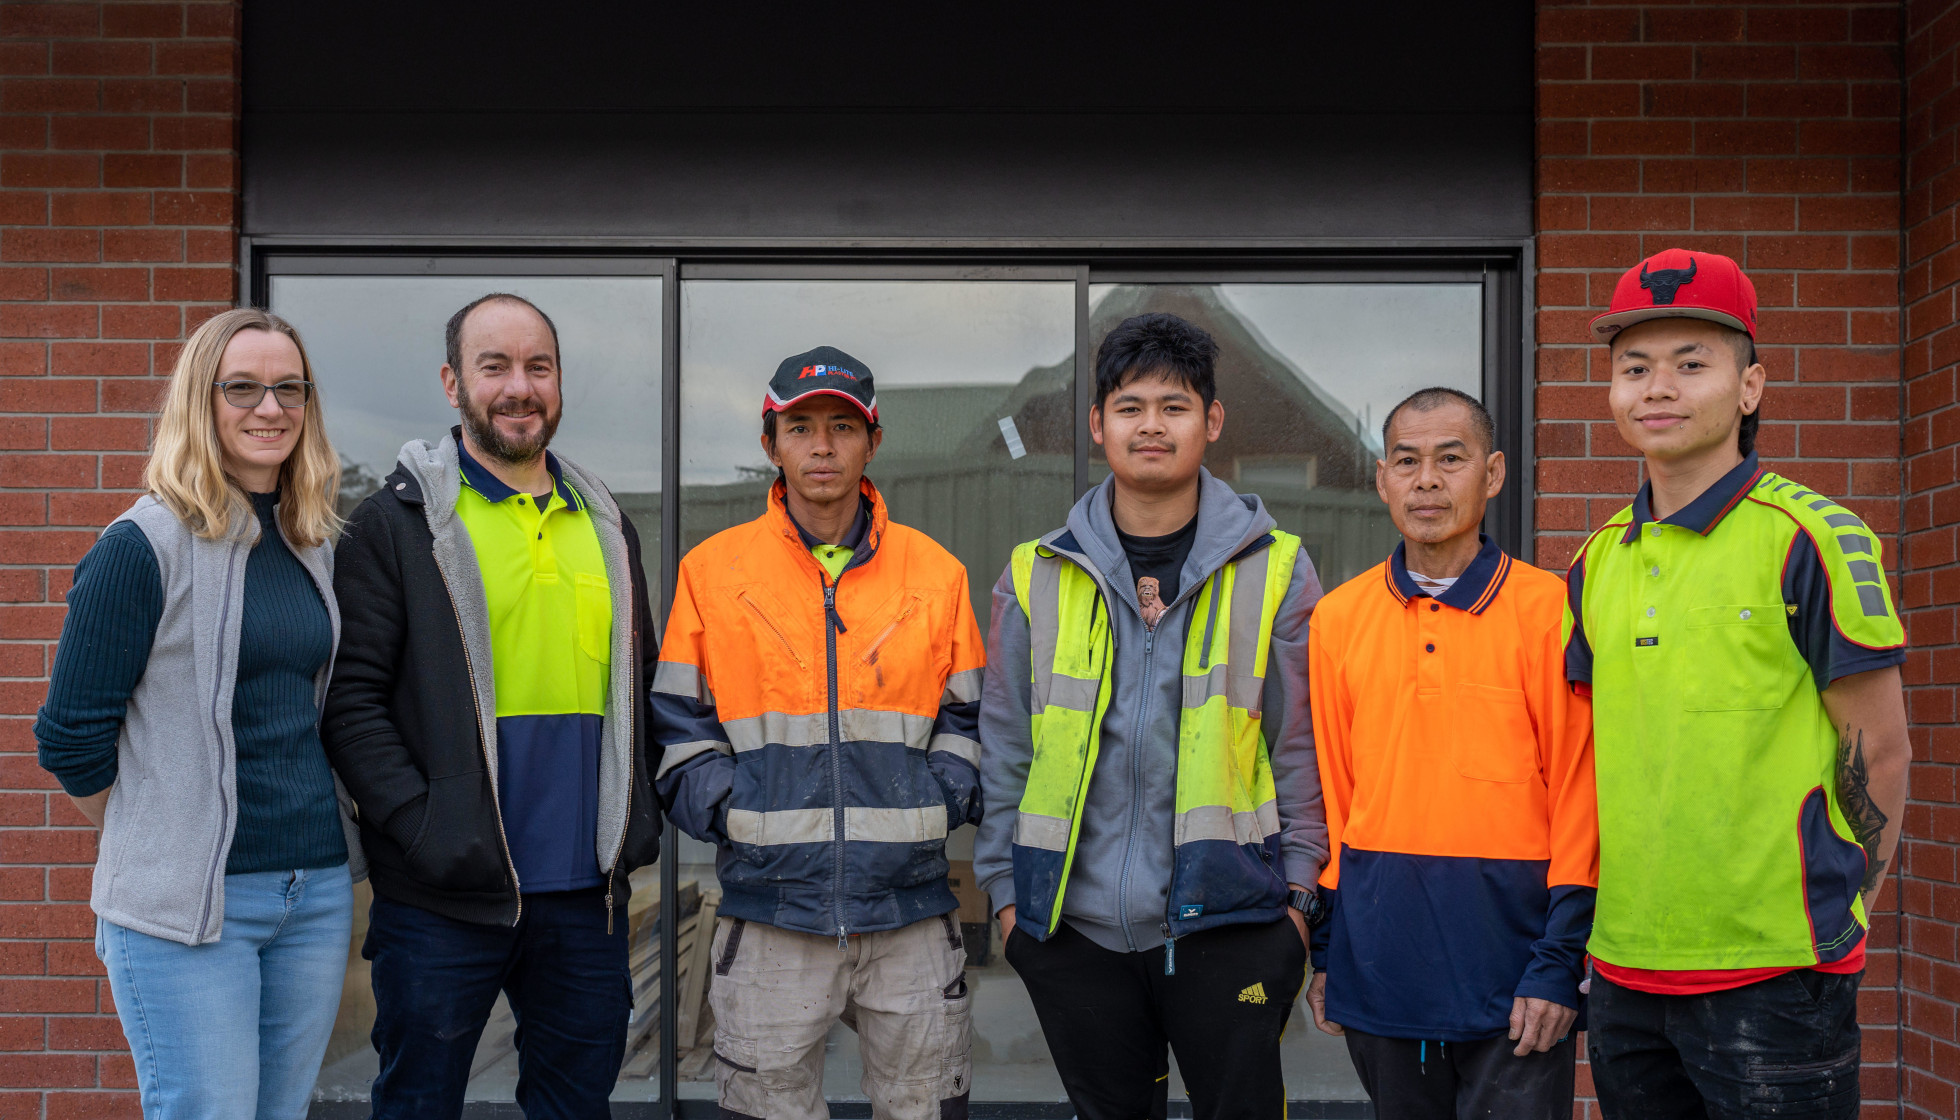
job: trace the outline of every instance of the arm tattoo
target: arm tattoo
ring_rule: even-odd
[[[1855,836],[1867,854],[1867,869],[1860,893],[1869,893],[1881,878],[1885,865],[1879,854],[1882,835],[1889,818],[1872,799],[1869,792],[1869,773],[1863,746],[1863,733],[1847,724],[1841,734],[1837,762],[1837,777],[1839,804]]]

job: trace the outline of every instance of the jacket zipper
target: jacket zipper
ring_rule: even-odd
[[[807,663],[801,658],[782,630],[760,605],[744,591],[740,597],[777,637],[785,650],[801,669],[808,669]],[[826,612],[834,611],[831,599],[831,592],[827,587],[826,594]],[[834,641],[831,647],[834,655]],[[832,672],[834,684],[834,665]]]
[[[219,619],[217,631],[221,638],[227,631],[238,548],[234,540],[227,558],[224,603]],[[224,804],[221,796],[221,811],[218,850],[214,851],[211,862],[222,876],[221,860],[224,856],[224,835],[231,828],[230,811]],[[223,730],[219,708],[219,690],[214,688],[211,709],[213,727],[220,753],[220,775],[224,762]],[[197,926],[197,935],[202,936],[209,920],[213,902],[213,880],[207,877],[203,906]]]
[[[1142,690],[1142,698],[1130,745],[1132,814],[1119,881],[1119,910],[1127,944],[1131,952],[1138,951],[1133,939],[1128,910],[1128,895],[1133,853],[1136,845],[1141,813],[1141,777],[1140,750],[1150,705],[1150,662],[1154,645],[1155,628],[1147,625],[1143,650],[1141,672],[1145,686]]]
[[[861,660],[869,663],[885,641],[889,639],[913,614],[919,601],[919,597],[914,594],[901,612],[867,647],[861,655]]]
[[[629,703],[627,748],[628,756],[628,770],[626,786],[626,809],[620,837],[611,863],[607,869],[606,890],[607,935],[612,936],[614,925],[614,878],[630,828],[637,742],[637,703]],[[629,676],[632,684],[628,697],[636,701],[641,694],[640,665],[634,647],[634,631],[631,622],[631,607],[629,602],[628,647]]]
[[[843,904],[845,861],[845,812],[842,793],[841,736],[838,697],[838,671],[836,637],[843,627],[835,608],[836,582],[825,582],[824,592],[828,698],[827,708],[832,777],[834,848],[834,872],[833,905],[840,953],[849,950]]]
[[[487,743],[483,735],[483,705],[477,677],[459,611],[455,604],[454,593],[438,557],[436,564],[439,577],[444,583],[446,596],[452,607],[452,614],[457,623],[466,663],[478,725],[479,750],[487,768],[491,766]],[[510,854],[501,813],[500,798],[493,775],[493,802],[501,848],[516,898],[516,910],[511,924],[513,928],[521,922],[522,908],[521,886]]]

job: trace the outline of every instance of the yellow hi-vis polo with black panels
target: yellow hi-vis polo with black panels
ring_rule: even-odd
[[[612,616],[609,579],[589,512],[576,490],[563,481],[556,458],[546,453],[554,491],[531,496],[508,487],[475,460],[458,442],[462,483],[455,511],[469,533],[482,578],[489,617],[495,697],[499,810],[521,891],[528,893],[577,889],[605,882],[591,839],[597,831],[599,758],[609,680]]]
[[[1798,484],[1762,469],[1753,454],[1683,509],[1659,522],[1651,516],[1650,487],[1590,538],[1568,572],[1567,678],[1592,685],[1600,843],[1598,903],[1589,951],[1600,961],[1625,968],[1676,971],[1810,966],[1842,960],[1861,945],[1867,920],[1858,894],[1867,862],[1835,798],[1838,737],[1819,692],[1843,677],[1904,662],[1904,635],[1880,567],[1879,540],[1855,514]]]

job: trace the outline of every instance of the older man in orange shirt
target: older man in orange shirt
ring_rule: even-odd
[[[1597,877],[1597,828],[1589,705],[1565,681],[1561,627],[1565,588],[1559,577],[1513,560],[1478,531],[1486,503],[1503,488],[1505,465],[1489,414],[1477,400],[1454,390],[1429,388],[1403,401],[1387,417],[1376,485],[1404,539],[1389,560],[1329,593],[1314,612],[1308,644],[1313,718],[1332,854],[1319,881],[1332,915],[1316,934],[1308,1000],[1321,1031],[1344,1035],[1358,1073],[1381,1115],[1409,1120],[1483,1114],[1528,1120],[1564,1120],[1572,1115],[1576,1023]]]

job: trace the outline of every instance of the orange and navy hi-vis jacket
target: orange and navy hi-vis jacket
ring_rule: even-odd
[[[1486,538],[1478,557],[1448,590],[1431,599],[1406,572],[1403,546],[1387,561],[1325,595],[1312,616],[1308,646],[1312,714],[1332,854],[1319,879],[1332,915],[1315,934],[1315,967],[1328,973],[1326,1015],[1333,1022],[1385,1037],[1467,1042],[1506,1033],[1514,997],[1537,997],[1577,1008],[1597,883],[1598,845],[1589,702],[1566,684],[1562,635],[1565,585],[1557,576],[1512,560]]]
[[[816,562],[787,512],[780,479],[761,518],[711,536],[683,559],[651,694],[654,734],[665,750],[656,784],[671,819],[687,834],[717,846],[722,914],[779,927],[836,936],[897,928],[957,908],[946,879],[945,839],[951,829],[980,818],[978,708],[985,658],[962,564],[923,533],[888,521],[884,503],[868,479],[861,484],[868,519],[862,541],[834,582]]]

